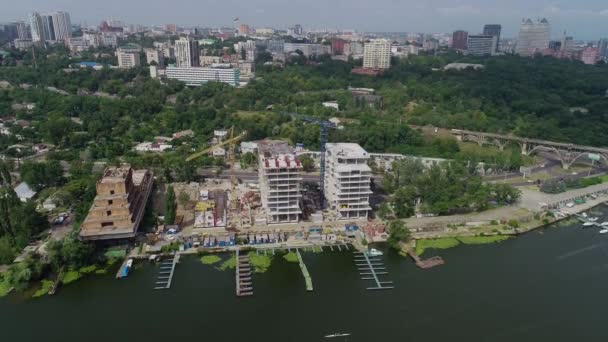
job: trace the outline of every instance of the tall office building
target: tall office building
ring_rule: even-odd
[[[42,17],[42,23],[44,34],[44,36],[46,41],[55,41],[56,39],[53,21],[53,15],[44,14],[40,16]]]
[[[500,44],[501,29],[502,29],[501,25],[497,24],[486,24],[488,25],[484,25],[483,31],[483,35],[495,36],[496,38],[496,51],[494,52],[498,52],[498,48]]]
[[[44,32],[42,16],[38,13],[36,12],[32,12],[29,17],[30,24],[31,36],[33,42],[44,42],[46,39]]]
[[[564,35],[562,38],[561,42],[560,51],[565,53],[569,53],[573,51],[575,46],[574,45],[574,40],[572,36],[566,36],[564,31]]]
[[[452,48],[458,50],[465,50],[467,49],[468,31],[458,30],[453,32],[452,39]]]
[[[31,36],[28,25],[24,22],[23,21],[19,21],[15,23],[17,31],[17,39],[21,39],[22,40],[31,38]]]
[[[373,69],[386,69],[390,68],[391,44],[388,40],[384,39],[374,39],[369,42],[365,43],[364,50],[363,67]]]
[[[71,37],[72,33],[71,27],[71,23],[69,13],[65,12],[57,12],[51,14],[53,27],[54,31],[55,40],[60,41],[64,41]]]
[[[598,45],[599,56],[603,58],[608,58],[608,38],[603,38],[599,40]]]
[[[551,28],[549,22],[543,18],[542,20],[534,22],[530,19],[525,19],[521,25],[517,42],[516,53],[522,56],[533,56],[535,53],[543,51],[549,47],[550,33]]]
[[[186,37],[182,37],[175,42],[176,67],[196,67],[200,66],[200,56],[199,45],[198,41],[192,40]]]
[[[491,35],[469,35],[467,42],[467,54],[475,56],[490,56],[496,54],[497,40],[497,36]]]

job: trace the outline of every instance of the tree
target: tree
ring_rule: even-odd
[[[406,242],[410,238],[411,234],[409,230],[402,221],[398,220],[393,221],[389,222],[388,227],[389,238],[388,238],[387,242],[389,246],[397,250],[401,250],[400,242]]]
[[[248,168],[253,165],[254,165],[257,159],[255,155],[251,152],[248,152],[240,156],[240,164],[242,169],[244,169]]]
[[[303,155],[299,157],[302,167],[305,172],[310,172],[314,170],[315,166],[315,165],[314,161],[312,157],[308,155]]]
[[[164,223],[170,225],[174,223],[176,216],[176,205],[175,200],[176,200],[174,191],[173,186],[169,185],[167,189],[166,198],[166,206],[165,210]]]
[[[184,191],[180,193],[178,198],[179,204],[183,207],[184,207],[189,203],[191,199],[188,193]]]

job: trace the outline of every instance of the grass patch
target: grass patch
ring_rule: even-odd
[[[109,271],[106,269],[97,269],[96,271],[95,269],[95,274],[100,275],[106,274]]]
[[[44,279],[46,280],[44,280],[41,281],[41,286],[32,296],[32,298],[37,298],[46,295],[50,291],[53,286],[53,281]]]
[[[6,296],[10,292],[11,288],[6,278],[0,278],[0,297],[2,297]]]
[[[286,254],[283,257],[286,261],[295,263],[299,263],[299,260],[297,254],[294,252],[290,252]]]
[[[221,261],[222,260],[219,256],[215,255],[205,255],[200,258],[201,262],[206,265],[210,265],[215,264]]]
[[[95,265],[88,265],[90,266],[86,266],[79,269],[78,272],[82,274],[88,274],[92,273],[96,271],[98,267]]]
[[[500,242],[511,238],[510,236],[500,235],[496,235],[492,236],[480,236],[462,237],[458,237],[457,240],[464,244],[471,245],[488,244]]]
[[[232,269],[236,268],[236,258],[235,256],[231,256],[231,257],[222,263],[217,269],[223,271],[228,269]]]
[[[69,270],[71,271],[67,271],[63,276],[61,282],[65,285],[69,284],[81,278],[82,276],[83,275],[79,272],[75,270]]]
[[[455,238],[441,238],[437,239],[427,239],[417,240],[416,243],[415,253],[419,256],[423,254],[426,249],[446,249],[458,246],[461,243]]]
[[[263,255],[259,255],[256,253],[252,251],[253,252],[249,252],[249,259],[251,264],[254,268],[254,272],[258,273],[262,273],[266,272],[271,265],[272,261],[272,257],[271,256]]]

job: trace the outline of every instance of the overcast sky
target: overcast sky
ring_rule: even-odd
[[[242,22],[258,27],[265,26],[283,29],[298,22],[306,28],[350,28],[363,31],[451,32],[456,29],[464,29],[477,34],[485,23],[502,23],[504,36],[515,36],[522,17],[546,17],[552,23],[552,36],[559,37],[564,30],[578,39],[594,39],[608,36],[608,0],[602,0],[386,0],[149,0],[0,0],[0,22],[26,18],[28,13],[34,10],[41,11],[64,10],[70,12],[73,23],[98,24],[103,18],[112,18],[135,24],[156,24],[175,23],[179,25],[219,26],[231,24],[234,17],[239,17]]]

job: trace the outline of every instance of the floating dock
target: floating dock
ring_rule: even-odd
[[[252,278],[252,273],[248,255],[241,256],[238,248],[235,255],[236,259],[236,273],[235,277],[236,287],[236,296],[249,296],[253,295]]]
[[[407,249],[407,252],[410,257],[415,262],[416,266],[422,269],[428,269],[441,265],[442,265],[446,262],[439,256],[431,257],[431,258],[423,260],[417,255],[416,255],[414,251],[411,247]]]
[[[171,260],[167,260],[160,263],[160,271],[154,288],[155,290],[168,289],[170,288],[175,269],[176,266],[180,258],[180,254],[176,253]]]
[[[300,250],[296,250],[296,253],[298,257],[300,267],[303,275],[305,279],[306,287],[307,291],[313,291],[313,289],[312,280],[310,275],[299,251]]]
[[[365,288],[368,290],[380,290],[393,289],[394,287],[392,281],[381,281],[378,276],[381,275],[387,275],[386,269],[383,265],[381,261],[378,257],[369,256],[368,253],[354,252],[354,260],[360,274],[362,280],[374,280],[377,286]]]

